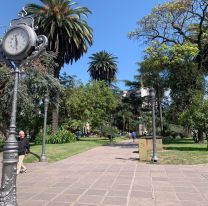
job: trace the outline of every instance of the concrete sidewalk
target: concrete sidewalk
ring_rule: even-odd
[[[153,165],[138,162],[137,144],[130,142],[127,142],[113,146],[108,146],[96,148],[83,153],[55,163],[45,163],[27,164],[28,172],[17,176],[17,197],[19,206],[112,206],[166,206],[208,206],[208,165],[192,166]]]

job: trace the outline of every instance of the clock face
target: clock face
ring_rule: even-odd
[[[11,29],[5,36],[3,46],[6,53],[10,55],[17,55],[21,53],[27,48],[29,40],[29,36],[27,31],[24,29],[20,27],[18,27]]]

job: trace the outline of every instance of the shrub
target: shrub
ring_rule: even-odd
[[[46,144],[60,144],[72,142],[76,141],[76,136],[67,130],[66,130],[62,128],[61,128],[56,132],[58,133],[52,134],[48,134],[48,131],[47,133],[46,140]],[[35,140],[35,144],[42,144],[42,142],[43,130],[41,129]]]
[[[119,132],[117,128],[116,127],[112,127],[107,125],[105,126],[103,126],[101,132],[103,136],[108,137],[110,135],[113,137],[119,136]]]
[[[74,142],[76,141],[76,136],[70,132],[66,130],[62,129],[60,130],[58,130],[57,133],[53,134],[54,135],[49,135],[46,140],[46,143],[51,144],[60,144]]]

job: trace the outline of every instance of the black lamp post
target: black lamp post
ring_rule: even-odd
[[[150,159],[154,162],[157,162],[158,160],[157,156],[156,155],[156,134],[155,119],[155,92],[154,88],[150,88],[150,89],[149,93],[151,98],[152,112],[152,132],[153,138],[152,136],[153,140],[152,138],[153,142],[153,152],[152,159]]]
[[[17,98],[18,84],[20,69],[25,65],[29,65],[33,59],[39,56],[45,49],[48,41],[46,37],[42,35],[41,36],[37,36],[34,30],[34,19],[30,17],[25,17],[26,13],[24,8],[22,14],[20,12],[21,18],[12,20],[10,29],[6,32],[3,38],[0,42],[0,59],[5,62],[6,66],[14,70],[15,75],[11,116],[9,131],[9,136],[4,145],[3,150],[3,156],[2,179],[0,193],[0,206],[17,206],[16,189],[16,177],[18,157],[18,144],[15,136],[16,134],[16,122],[17,102]]]
[[[48,94],[49,93],[45,94],[44,99],[44,126],[43,131],[42,146],[42,152],[40,160],[42,162],[46,162],[47,160],[45,152],[45,147],[46,137],[47,121],[47,114],[48,108],[49,98]]]

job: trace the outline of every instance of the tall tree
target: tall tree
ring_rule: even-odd
[[[147,110],[146,109],[146,108],[144,109],[143,106],[146,105],[146,97],[141,97],[141,93],[142,83],[140,76],[141,77],[140,75],[135,75],[133,81],[126,80],[125,83],[126,86],[129,87],[127,95],[122,99],[123,106],[132,114],[128,120],[128,124],[129,130],[133,129],[134,130],[139,130],[138,126],[140,125],[138,124],[143,124],[143,110]]]
[[[208,8],[208,4],[207,0],[172,0],[169,2],[165,2],[165,3],[154,8],[151,13],[143,18],[137,23],[137,27],[134,31],[129,33],[129,37],[139,39],[144,38],[146,42],[151,44],[152,40],[156,40],[162,43],[165,43],[170,46],[175,46],[176,49],[178,45],[183,45],[188,43],[196,45],[198,51],[195,57],[192,61],[191,74],[196,74],[197,78],[193,79],[193,83],[192,88],[195,88],[203,93],[204,91],[204,78],[208,71],[207,69],[208,57],[208,42],[207,44],[208,20],[207,16]],[[183,88],[187,87],[182,80],[180,82],[183,84]],[[180,80],[181,75],[174,75]],[[187,64],[186,67],[187,71],[189,71],[188,66]],[[180,67],[179,72],[184,68]],[[187,102],[190,102],[190,96]],[[175,71],[178,70],[174,66]],[[186,80],[190,79],[188,77]]]
[[[157,101],[159,107],[161,105],[161,101],[163,97],[165,89],[170,89],[170,93],[171,101],[169,113],[170,121],[176,122],[181,112],[187,107],[191,104],[193,95],[197,92],[201,92],[202,87],[204,88],[202,75],[197,71],[197,65],[193,61],[197,54],[198,50],[196,44],[186,43],[182,45],[174,45],[169,47],[165,44],[160,44],[156,42],[149,47],[145,51],[145,55],[144,59],[140,64],[140,72],[145,86],[152,86],[156,89]]]
[[[82,17],[87,17],[91,12],[88,8],[84,7],[73,7],[77,4],[69,0],[40,0],[44,5],[31,4],[27,4],[25,8],[29,15],[33,16],[38,27],[37,33],[46,35],[49,41],[48,50],[57,53],[57,56],[55,60],[57,66],[54,70],[54,76],[59,79],[59,74],[62,67],[66,64],[71,63],[78,60],[88,49],[88,45],[91,46],[93,41],[92,30],[87,23]],[[53,112],[53,123],[52,121],[53,132],[57,131],[58,123],[58,104]],[[57,99],[59,96],[57,93]]]
[[[207,137],[208,131],[208,100],[204,98],[202,94],[200,93],[194,96],[192,100],[192,104],[187,107],[181,114],[179,119],[182,124],[183,125],[190,128],[194,130],[197,130],[198,134],[198,140],[201,144],[203,141],[203,140],[204,139],[200,138],[200,131],[205,133]]]
[[[154,8],[151,13],[140,20],[137,24],[138,27],[132,32],[129,33],[129,37],[139,39],[144,38],[147,42],[151,43],[154,39],[164,43],[172,44],[184,44],[185,42],[189,42],[197,45],[198,49],[198,53],[195,59],[197,63],[198,71],[201,72],[207,71],[207,63],[206,58],[208,54],[207,32],[208,24],[208,20],[207,16],[208,8],[208,4],[207,0],[172,0]]]
[[[32,65],[24,68],[25,70],[24,75],[20,74],[20,82],[18,92],[17,117],[17,125],[18,129],[27,129],[31,131],[34,130],[38,131],[39,127],[42,126],[42,118],[39,112],[43,109],[43,97],[46,92],[48,92],[50,97],[50,105],[52,105],[55,100],[54,95],[57,91],[61,92],[62,88],[58,80],[52,75],[50,75],[48,70],[53,70],[54,64],[53,56],[55,55],[51,52],[44,52],[39,58],[34,61]],[[6,131],[8,127],[9,123],[10,116],[10,112],[12,100],[12,93],[14,81],[13,76],[8,68],[0,68],[0,83],[2,79],[6,80],[2,95],[0,97],[0,105],[2,105],[0,109],[0,130],[6,137]]]
[[[76,122],[82,123],[84,126],[88,121],[92,125],[93,129],[98,128],[103,125],[105,125],[109,117],[109,113],[111,114],[118,105],[119,101],[117,97],[113,92],[112,89],[107,86],[105,82],[102,81],[96,82],[93,81],[85,85],[79,85],[72,89],[65,89],[62,107],[62,111],[64,112],[65,121],[70,127]]]
[[[117,57],[116,57],[112,54],[109,53],[105,51],[101,51],[96,53],[95,53],[90,57],[89,57],[90,59],[88,72],[89,72],[92,79],[94,80],[101,81],[103,80],[109,84],[113,81],[114,81],[116,76],[117,70]]]
[[[158,109],[160,116],[160,121],[161,135],[163,135],[163,124],[162,105],[162,101],[164,97],[165,91],[167,88],[167,76],[168,72],[167,72],[169,60],[168,53],[168,49],[167,45],[163,44],[161,45],[157,43],[159,42],[155,42],[149,47],[145,50],[145,54],[144,59],[143,61],[139,63],[139,70],[144,87],[150,88],[152,87],[155,89],[156,93],[156,100]]]
[[[192,60],[197,56],[198,50],[196,45],[189,43],[181,45],[175,45],[170,48],[169,54],[169,58],[168,81],[169,88],[171,89],[170,94],[172,100],[172,104],[171,106],[173,110],[172,115],[172,119],[175,121],[180,114],[187,107],[192,103],[192,99],[195,93],[204,93],[204,79],[201,73],[198,71],[197,66]]]

